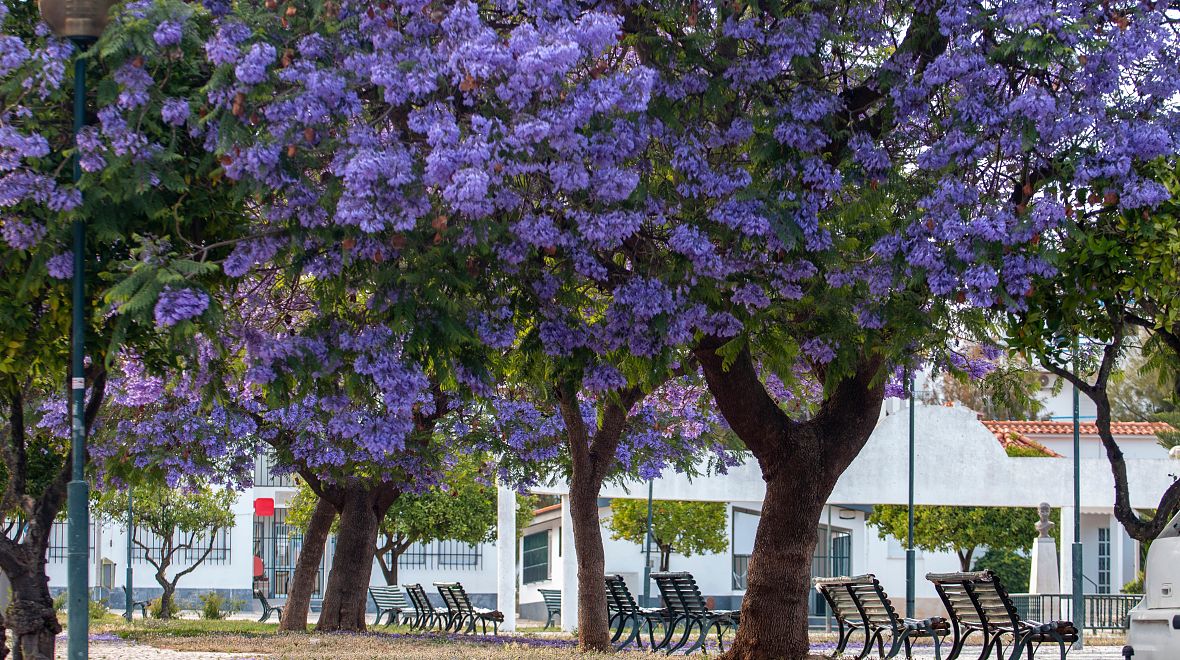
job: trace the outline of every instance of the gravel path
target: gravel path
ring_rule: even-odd
[[[89,646],[89,659],[94,660],[199,660],[232,659],[243,660],[259,657],[256,655],[204,652],[183,652],[157,648],[147,645],[121,641],[92,640]],[[57,644],[55,656],[58,660],[67,660],[67,646],[63,641]]]

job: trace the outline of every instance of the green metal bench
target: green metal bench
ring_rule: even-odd
[[[278,620],[281,622],[283,607],[282,605],[275,606],[270,604],[266,596],[261,591],[255,590],[254,592],[255,598],[259,600],[263,609],[263,613],[258,622],[265,622],[269,619],[272,613],[276,614]]]
[[[654,649],[657,645],[654,639],[654,625],[667,625],[670,616],[668,610],[660,608],[642,608],[638,606],[626,585],[624,578],[620,575],[606,575],[605,582],[609,616],[608,624],[613,630],[611,641],[617,650],[622,650],[634,642],[642,650],[643,646],[640,635],[642,627],[647,627],[650,646]],[[631,632],[622,642],[618,641],[627,629],[629,623]]]
[[[498,635],[498,624],[504,621],[503,612],[474,607],[461,584],[457,582],[449,583],[434,583],[444,601],[450,613],[448,631],[474,633],[477,622],[481,624],[483,634],[487,634],[486,624],[491,622],[493,626],[493,635]]]
[[[561,591],[550,589],[538,589],[541,595],[547,609],[547,620],[544,629],[548,629],[553,623],[555,616],[560,616],[561,612]]]
[[[410,624],[410,628],[424,630],[433,628],[437,626],[444,629],[450,629],[449,609],[434,607],[421,584],[407,584],[402,586],[408,595],[414,612],[413,619]]]
[[[388,614],[387,626],[410,618],[411,605],[398,587],[394,585],[369,587],[369,593],[377,609],[377,615],[373,625],[380,625],[382,617]]]
[[[138,607],[141,611],[142,618],[147,619],[147,614],[146,609],[147,601],[141,601],[132,599],[132,605],[130,609],[126,611],[123,615],[129,622],[132,618],[134,609]],[[128,593],[128,589],[127,586],[123,586],[125,597]]]
[[[1065,659],[1070,645],[1078,639],[1078,631],[1072,621],[1055,621],[1044,623],[1028,620],[1022,620],[1011,598],[998,579],[991,571],[932,574],[926,576],[934,585],[950,617],[954,642],[947,660],[956,660],[962,651],[967,638],[976,633],[981,634],[983,647],[979,659],[985,660],[994,649],[997,658],[1002,658],[1005,638],[1010,640],[1010,660],[1019,660],[1022,653],[1027,652],[1027,660],[1032,660],[1040,645],[1047,642],[1058,645],[1061,660]]]
[[[858,658],[867,657],[875,645],[882,660],[895,657],[904,648],[906,659],[912,658],[912,643],[915,638],[928,637],[933,639],[936,660],[941,660],[941,639],[950,633],[950,623],[944,617],[933,617],[926,619],[911,619],[900,616],[874,575],[868,574],[863,576],[820,578],[814,580],[815,587],[828,604],[838,625],[837,655],[842,654],[854,631],[864,631],[865,645]],[[888,652],[884,649],[884,638],[887,634],[891,640]]]
[[[666,651],[669,656],[686,645],[693,630],[699,628],[700,632],[696,641],[683,652],[687,655],[703,646],[711,629],[716,629],[719,648],[724,652],[723,635],[726,628],[737,628],[740,615],[739,611],[710,610],[692,575],[686,572],[660,572],[651,574],[661,592],[661,596],[670,616],[664,638],[656,648]],[[683,633],[675,644],[670,644],[673,633],[680,624],[684,625]]]

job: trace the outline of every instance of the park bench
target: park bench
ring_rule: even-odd
[[[554,616],[560,616],[561,612],[561,591],[550,589],[540,589],[538,590],[544,601],[547,611],[547,620],[544,629],[548,629],[553,624]]]
[[[656,582],[669,615],[664,640],[660,643],[658,648],[666,651],[669,656],[686,645],[693,630],[699,627],[700,633],[696,641],[683,653],[686,655],[703,646],[710,630],[716,628],[719,648],[724,652],[723,633],[726,628],[736,628],[739,623],[739,612],[724,610],[710,610],[692,575],[686,572],[659,572],[650,574]],[[678,641],[673,645],[669,645],[673,633],[681,623],[685,627]]]
[[[272,613],[276,614],[280,623],[283,611],[283,606],[279,606],[271,605],[263,592],[259,590],[255,590],[254,595],[260,602],[263,609],[262,615],[258,621],[261,623],[268,620]]]
[[[451,613],[450,618],[450,624],[454,631],[470,633],[474,632],[477,622],[481,624],[483,634],[487,634],[486,626],[489,621],[493,624],[493,635],[498,635],[498,624],[504,621],[504,615],[500,611],[474,607],[461,584],[457,582],[449,583],[434,583]]]
[[[147,619],[147,614],[146,609],[147,601],[136,600],[132,599],[132,607],[126,611],[123,616],[129,621],[132,619],[134,608],[140,608],[142,618]],[[128,590],[127,586],[122,586],[126,597],[128,593]]]
[[[450,629],[449,610],[445,608],[437,608],[433,606],[424,588],[419,584],[405,584],[404,587],[409,597],[414,613],[410,626],[413,629],[421,629],[425,630],[437,626],[446,629]]]
[[[396,585],[369,587],[369,593],[376,607],[377,615],[373,625],[379,625],[383,616],[388,614],[387,626],[410,619],[411,615],[408,611],[412,608],[405,596]]]
[[[605,580],[609,617],[608,624],[613,630],[611,641],[619,651],[625,648],[633,642],[643,649],[640,634],[642,627],[646,626],[651,647],[655,648],[654,625],[666,625],[668,613],[665,609],[639,607],[626,585],[624,578],[620,575],[606,575]],[[628,627],[630,622],[631,633],[620,644],[619,640]]]
[[[1032,659],[1040,645],[1047,642],[1057,644],[1061,660],[1065,659],[1069,646],[1078,639],[1078,630],[1071,621],[1055,621],[1044,623],[1021,619],[1011,598],[998,579],[991,571],[930,574],[926,576],[934,585],[950,617],[954,642],[947,660],[955,660],[962,651],[966,638],[977,632],[981,634],[983,648],[979,658],[985,660],[993,649],[997,658],[1003,657],[1004,638],[1011,638],[1011,660],[1018,660],[1023,652],[1027,651],[1028,660]]]
[[[865,637],[864,648],[857,658],[863,658],[870,653],[875,645],[882,660],[895,657],[903,648],[907,659],[912,658],[912,643],[915,638],[928,637],[933,639],[936,660],[941,660],[941,639],[950,632],[950,622],[941,616],[918,620],[899,616],[874,574],[861,576],[821,578],[814,580],[815,586],[828,604],[838,626],[837,655],[843,652],[854,632],[861,629]],[[890,639],[891,648],[886,652],[883,639],[887,634]]]

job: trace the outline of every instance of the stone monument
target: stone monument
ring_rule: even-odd
[[[1032,548],[1029,593],[1038,594],[1061,594],[1056,543],[1049,533],[1056,525],[1049,520],[1051,509],[1049,504],[1042,502],[1038,508],[1040,519],[1036,526],[1039,536],[1035,540]]]

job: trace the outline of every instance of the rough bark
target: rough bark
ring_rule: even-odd
[[[1083,376],[1066,369],[1046,359],[1041,361],[1044,367],[1072,384],[1095,403],[1096,411],[1096,428],[1111,468],[1115,490],[1114,515],[1127,532],[1129,536],[1143,543],[1154,540],[1180,508],[1180,481],[1176,481],[1164,491],[1156,507],[1155,515],[1149,519],[1141,518],[1131,505],[1126,460],[1111,428],[1112,418],[1108,388],[1110,376],[1116,367],[1126,328],[1119,324],[1111,340],[1104,348],[1102,357],[1092,383]],[[1165,342],[1171,348],[1171,342]]]
[[[371,489],[360,483],[336,489],[342,492],[332,497],[340,517],[335,553],[316,630],[320,632],[345,631],[364,631],[366,627],[367,591],[371,577],[373,558],[380,522],[398,494],[389,484]]]
[[[817,521],[838,478],[864,446],[877,421],[883,397],[883,386],[874,383],[881,365],[879,358],[864,356],[853,375],[840,381],[812,418],[802,421],[790,418],[764,388],[749,351],[743,351],[727,369],[717,352],[722,340],[706,340],[696,351],[709,387],[725,420],[757,459],[767,487],[749,566],[746,593],[742,603],[740,626],[730,650],[723,656],[730,660],[797,660],[810,657],[807,630],[811,562],[817,540]]]
[[[609,618],[606,604],[605,583],[605,559],[597,501],[601,483],[581,476],[575,473],[570,482],[570,515],[577,560],[578,598],[578,628],[579,644],[582,649],[605,650],[610,649],[610,634],[606,624]]]
[[[6,624],[13,634],[13,657],[17,660],[53,660],[55,636],[63,630],[54,611],[45,570],[45,560],[38,561],[33,560],[31,569],[17,577],[9,575],[12,592],[12,601],[5,615]]]
[[[587,430],[573,387],[557,391],[560,411],[567,428],[566,438],[571,458],[570,497],[570,512],[578,569],[578,626],[579,646],[582,650],[607,651],[611,649],[604,579],[605,561],[597,501],[603,481],[613,465],[615,454],[625,426],[628,411],[643,396],[639,390],[632,388],[619,394],[618,400],[605,404],[600,427],[592,434]]]
[[[289,586],[287,598],[279,626],[279,630],[305,632],[311,598],[315,585],[315,579],[321,563],[332,524],[336,516],[336,511],[332,504],[321,498],[318,501],[303,537],[303,542]]]
[[[0,534],[0,567],[9,579],[12,591],[12,600],[2,619],[13,636],[13,657],[19,660],[51,660],[54,656],[55,637],[62,629],[53,608],[48,586],[46,563],[49,535],[54,521],[66,503],[67,484],[72,479],[72,465],[67,456],[58,472],[39,494],[27,491],[27,429],[23,413],[25,393],[11,389],[8,393],[9,404],[8,437],[2,448],[3,458],[9,477],[0,505],[5,512],[19,510],[24,524],[9,528],[8,533]],[[91,393],[84,410],[84,425],[88,434],[105,398],[106,372],[96,366],[88,375]]]

